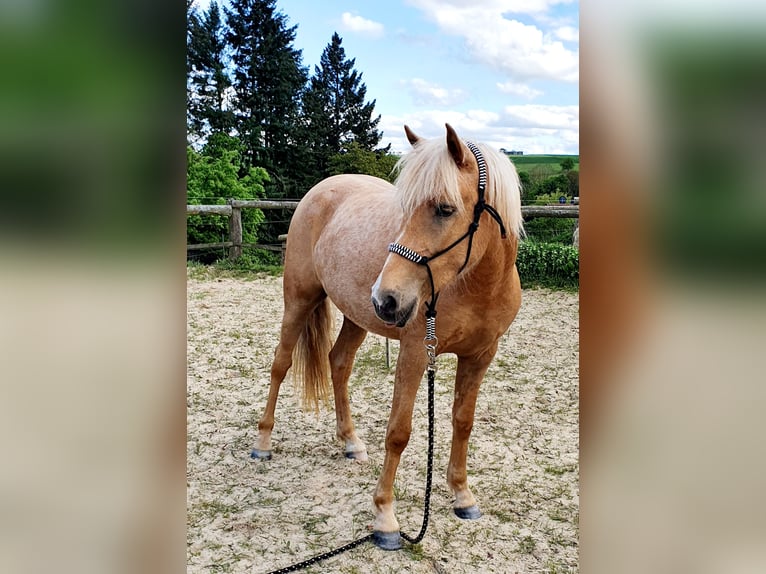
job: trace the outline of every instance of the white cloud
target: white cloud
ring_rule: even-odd
[[[543,94],[542,91],[531,88],[527,85],[509,81],[504,83],[496,83],[497,87],[501,92],[516,95],[531,100]]]
[[[554,0],[477,0],[473,2],[450,0],[409,0],[412,4],[426,13],[445,33],[461,37],[472,57],[505,73],[515,80],[525,80],[537,78],[570,82],[578,82],[578,52],[565,47],[561,41],[534,25],[509,18],[509,14],[544,14],[554,4],[561,3]]]
[[[472,0],[471,5],[478,10],[486,12],[505,13],[542,14],[549,12],[554,6],[564,4],[573,4],[577,0]],[[451,7],[463,7],[467,2],[464,0],[407,0],[410,4],[433,11],[441,9],[447,9]]]
[[[344,29],[351,32],[369,35],[373,37],[381,37],[384,33],[384,28],[383,24],[362,17],[357,15],[354,15],[349,12],[344,12],[341,17],[341,22]]]
[[[564,26],[559,28],[554,31],[554,35],[559,39],[563,41],[579,43],[579,30],[573,27],[569,26]]]
[[[449,106],[458,104],[465,100],[467,95],[463,89],[445,88],[437,84],[430,83],[420,78],[415,78],[401,83],[409,88],[408,89],[415,103],[419,105],[430,106]]]
[[[379,127],[385,133],[381,145],[392,144],[392,152],[405,153],[411,148],[404,135],[403,127],[405,123],[423,138],[445,137],[445,123],[452,125],[461,137],[500,148],[520,150],[527,154],[545,153],[550,154],[579,154],[579,106],[531,105],[507,106],[500,114],[485,110],[470,110],[466,112],[431,110],[400,116],[383,115]]]
[[[562,106],[526,104],[520,105],[508,106],[503,109],[502,120],[503,126],[517,128],[527,128],[579,130],[579,106],[575,105]]]

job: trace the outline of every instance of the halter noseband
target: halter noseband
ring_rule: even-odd
[[[485,193],[487,181],[487,172],[486,163],[482,154],[478,147],[471,142],[465,142],[477,161],[479,175],[478,186],[478,200],[474,208],[474,217],[465,233],[447,247],[430,256],[423,256],[405,246],[392,242],[388,247],[388,251],[403,257],[416,264],[426,266],[431,288],[431,301],[426,304],[426,340],[436,340],[435,331],[436,304],[439,294],[435,292],[435,287],[429,262],[446,253],[468,238],[468,246],[465,259],[457,274],[460,274],[466,266],[470,257],[474,233],[478,230],[481,215],[485,211],[497,222],[500,228],[502,238],[507,238],[506,230],[501,217],[495,208],[485,202]]]

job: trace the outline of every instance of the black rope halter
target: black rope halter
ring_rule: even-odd
[[[465,143],[473,154],[477,162],[479,175],[478,182],[478,200],[474,207],[474,217],[465,233],[445,248],[430,256],[424,256],[403,245],[396,243],[391,243],[388,247],[389,252],[394,253],[416,264],[425,266],[427,271],[431,288],[431,301],[426,304],[426,340],[436,340],[435,329],[436,303],[439,295],[436,291],[432,274],[429,263],[438,257],[448,252],[468,238],[468,246],[465,259],[457,274],[461,273],[468,263],[472,249],[473,237],[479,226],[481,215],[485,211],[498,223],[502,238],[506,238],[507,234],[502,218],[495,208],[485,202],[485,194],[487,182],[487,168],[483,155],[478,147],[470,141]]]

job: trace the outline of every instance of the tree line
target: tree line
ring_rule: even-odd
[[[364,173],[390,180],[398,156],[390,153],[390,146],[381,147],[380,115],[375,114],[376,99],[369,100],[361,73],[355,69],[355,59],[347,57],[340,35],[333,33],[312,73],[303,63],[302,51],[294,47],[297,25],[289,26],[287,16],[276,8],[276,0],[230,0],[224,8],[215,0],[204,11],[197,8],[192,0],[186,0],[187,36],[187,203],[193,204],[223,204],[226,198],[247,199],[300,199],[316,182],[338,173]],[[561,195],[571,196],[579,193],[579,173],[569,158],[558,173],[528,173],[519,169],[525,203],[555,202]],[[268,222],[259,210],[245,210],[242,223],[245,243],[277,243],[277,236],[286,232],[292,212],[270,211]],[[221,218],[195,215],[187,219],[187,243],[212,243],[227,240],[227,222]],[[539,220],[530,224],[528,229],[545,240],[559,240],[571,234],[571,221],[559,220],[549,221]]]
[[[214,0],[206,10],[199,10],[192,0],[187,0],[187,199],[189,203],[221,203],[228,197],[251,199],[267,197],[299,199],[318,181],[336,173],[366,173],[389,179],[398,156],[390,154],[390,146],[380,147],[382,132],[377,129],[380,118],[374,111],[376,101],[368,99],[361,73],[355,69],[355,59],[347,57],[341,37],[334,32],[311,75],[302,60],[302,51],[294,47],[297,25],[289,26],[287,16],[276,8],[276,0],[232,0],[223,8]],[[188,221],[188,241],[200,243],[221,241],[225,223],[197,216]],[[275,223],[259,225],[258,234],[264,242],[274,241],[277,235],[286,231],[289,214],[283,214]],[[255,224],[263,220],[262,214],[252,213],[253,222],[242,222],[250,240],[254,240]]]

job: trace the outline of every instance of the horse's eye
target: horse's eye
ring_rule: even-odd
[[[456,211],[455,207],[447,204],[438,204],[435,208],[435,216],[443,218],[447,218],[453,215]]]

